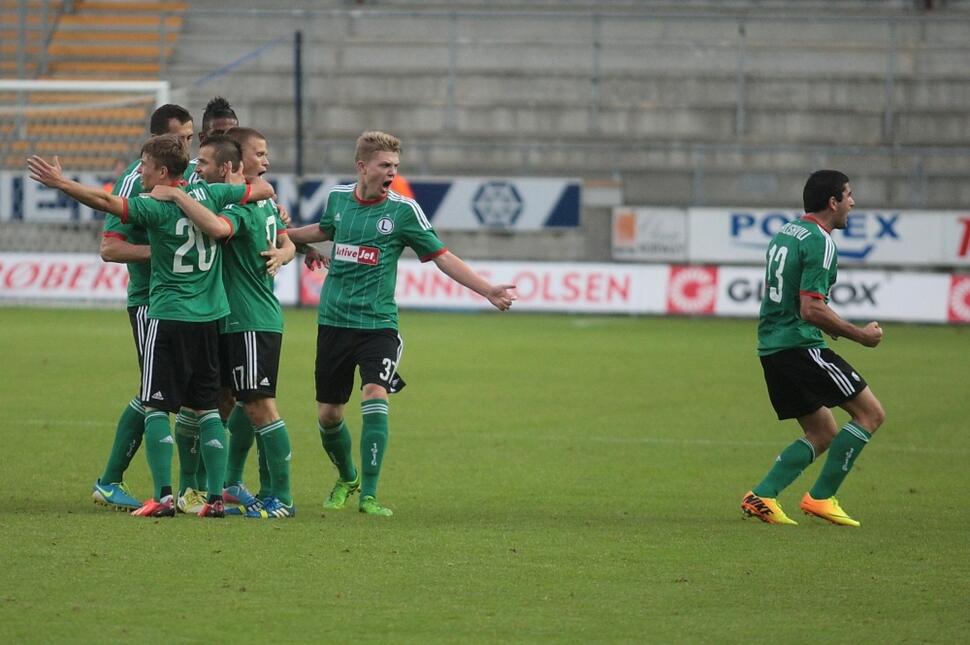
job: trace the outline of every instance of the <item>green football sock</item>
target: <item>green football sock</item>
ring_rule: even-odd
[[[261,499],[274,494],[274,490],[267,458],[266,446],[264,444],[264,437],[257,433],[255,435],[255,441],[257,445],[257,451],[260,487],[257,496]]]
[[[200,414],[199,420],[200,436],[199,436],[202,458],[206,465],[207,471],[207,489],[210,501],[216,498],[221,498],[226,471],[227,456],[226,441],[226,430],[217,411],[213,410]]]
[[[118,421],[111,451],[105,468],[100,478],[101,483],[115,483],[123,481],[124,474],[142,441],[145,428],[144,419],[145,415],[144,408],[138,399],[134,398],[127,404]]]
[[[170,432],[168,414],[163,411],[155,410],[150,412],[146,411],[145,422],[144,440],[146,457],[152,476],[154,485],[154,500],[161,501],[163,487],[171,487],[171,465],[173,454],[173,445],[174,441]]]
[[[357,471],[353,463],[352,450],[352,440],[348,427],[342,419],[338,425],[326,428],[318,424],[320,434],[323,447],[333,463],[337,467],[340,479],[346,481],[353,481],[357,476]]]
[[[361,402],[362,416],[363,420],[362,427],[360,450],[362,469],[361,497],[368,496],[375,496],[383,459],[386,449],[388,438],[388,403],[386,399],[372,399]]]
[[[776,498],[778,494],[792,483],[815,458],[814,448],[808,440],[803,437],[795,441],[783,450],[766,476],[753,490],[754,494],[760,497]]]
[[[816,482],[809,493],[813,499],[826,499],[834,496],[852,467],[859,454],[871,439],[871,434],[859,425],[851,421],[846,423],[833,440],[828,451],[828,455]]]
[[[227,421],[227,426],[229,433],[229,444],[226,473],[226,485],[242,482],[246,459],[254,441],[254,429],[241,404],[236,404],[233,409]]]
[[[260,453],[265,455],[270,481],[269,492],[279,498],[283,503],[288,505],[292,503],[292,496],[290,488],[290,471],[291,449],[290,441],[285,423],[281,418],[266,425],[256,429],[257,441],[261,441]]]
[[[197,418],[193,411],[181,410],[176,414],[175,429],[175,441],[179,457],[179,495],[184,494],[185,490],[190,487],[196,490],[202,490],[198,478],[198,472],[201,454],[198,447],[199,430]]]

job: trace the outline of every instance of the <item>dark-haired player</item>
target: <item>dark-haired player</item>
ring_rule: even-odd
[[[868,347],[876,347],[884,335],[877,321],[860,328],[839,317],[827,304],[830,292],[837,279],[837,251],[830,234],[833,229],[844,229],[854,201],[848,176],[836,170],[821,170],[811,174],[803,190],[805,216],[784,226],[768,244],[765,288],[758,329],[758,350],[770,399],[779,419],[795,418],[805,433],[782,451],[763,480],[743,497],[741,511],[771,524],[796,524],[783,511],[775,498],[827,449],[829,454],[813,487],[802,499],[800,509],[837,525],[857,526],[861,525],[846,514],[834,496],[864,447],[886,418],[883,408],[858,371],[827,347],[822,331],[834,338],[844,337]],[[838,406],[848,412],[852,418],[839,430],[831,408]]]

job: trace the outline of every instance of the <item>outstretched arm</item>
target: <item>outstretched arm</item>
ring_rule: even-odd
[[[288,228],[287,232],[290,238],[299,250],[301,245],[317,242],[329,241],[330,235],[322,229],[318,224],[310,224],[296,228]]]
[[[515,291],[515,285],[507,284],[493,285],[476,273],[462,260],[450,252],[445,252],[433,260],[441,271],[457,282],[483,296],[495,307],[501,311],[508,310],[517,298]]]
[[[174,203],[209,237],[215,239],[223,239],[231,236],[234,227],[224,218],[220,218],[205,206],[191,197],[187,193],[176,187],[159,185],[154,188],[150,194],[154,198],[160,201],[170,201]]]
[[[861,328],[843,319],[837,314],[820,298],[802,294],[800,298],[800,315],[802,319],[814,325],[834,338],[845,337],[867,347],[876,347],[882,340],[883,332],[878,322],[873,321]]]
[[[97,210],[113,214],[122,217],[124,213],[124,203],[123,198],[107,193],[100,187],[85,186],[75,181],[65,178],[62,173],[59,158],[55,155],[53,165],[37,155],[28,158],[27,163],[31,178],[46,186],[57,189],[83,204]]]

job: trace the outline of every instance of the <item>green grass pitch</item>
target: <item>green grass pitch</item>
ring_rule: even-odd
[[[296,519],[269,521],[134,518],[93,505],[89,491],[107,456],[117,415],[137,389],[138,374],[124,311],[0,308],[2,467],[0,471],[0,642],[184,643],[247,642],[737,642],[811,643],[960,642],[970,635],[970,507],[968,503],[970,328],[887,325],[884,344],[873,351],[842,341],[834,345],[868,380],[889,415],[838,495],[845,508],[864,523],[858,530],[831,526],[797,513],[797,502],[819,471],[816,463],[780,499],[799,527],[775,527],[740,519],[739,500],[798,432],[795,422],[777,423],[768,403],[756,355],[754,321],[404,312],[406,390],[392,398],[390,443],[379,493],[396,514],[391,519],[364,517],[354,509],[323,513],[322,501],[336,475],[318,443],[312,382],[316,312],[288,311],[278,404],[292,434]],[[141,453],[127,475],[136,495],[149,496],[151,482]],[[360,426],[357,398],[347,406],[355,443]],[[256,481],[253,456],[246,479]]]

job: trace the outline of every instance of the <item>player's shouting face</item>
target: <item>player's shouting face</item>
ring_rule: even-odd
[[[378,151],[373,153],[368,160],[357,160],[357,166],[359,185],[359,197],[366,201],[382,198],[386,195],[390,185],[397,174],[400,163],[399,154],[394,152],[384,151]]]
[[[241,146],[242,152],[243,169],[247,180],[251,180],[258,176],[262,176],[268,169],[270,165],[266,140],[258,137],[251,137]]]

